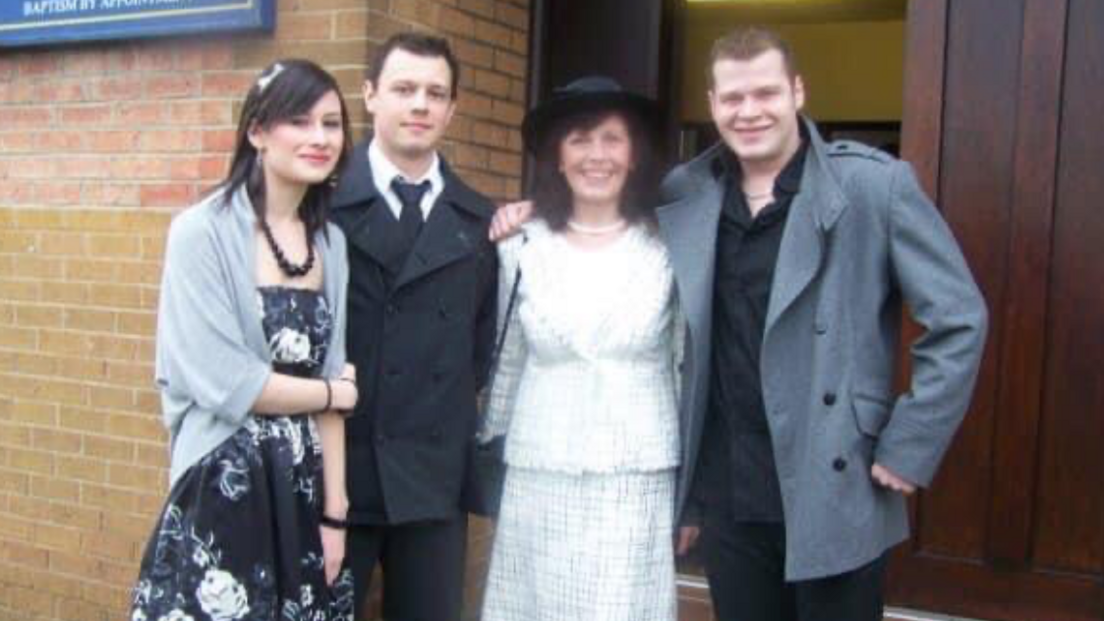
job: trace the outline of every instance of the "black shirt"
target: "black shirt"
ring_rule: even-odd
[[[776,263],[785,225],[793,198],[798,191],[804,166],[807,142],[803,140],[802,145],[775,180],[773,191],[774,200],[753,217],[742,189],[742,171],[734,155],[726,152],[723,169],[725,192],[717,239],[712,332],[712,363],[709,402],[710,433],[714,437],[712,467],[725,471],[716,473],[714,498],[722,502],[729,495],[733,517],[739,521],[776,522],[783,519],[781,497],[762,392],[760,373],[760,352]]]

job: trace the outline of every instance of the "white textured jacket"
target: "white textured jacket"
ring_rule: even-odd
[[[642,224],[630,228],[613,245],[597,250],[578,249],[538,220],[525,226],[525,233],[500,244],[500,313],[504,313],[518,266],[522,274],[518,295],[492,383],[483,438],[506,434],[505,461],[511,466],[576,473],[594,472],[649,471],[676,467],[679,463],[676,364],[675,334],[680,331],[671,268],[662,242]]]

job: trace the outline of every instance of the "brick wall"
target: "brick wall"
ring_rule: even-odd
[[[323,64],[340,79],[359,131],[366,127],[359,96],[362,74],[373,46],[397,29],[428,29],[448,35],[463,63],[460,101],[445,150],[462,176],[477,188],[499,199],[517,195],[521,163],[518,127],[524,108],[529,0],[280,0],[276,35],[193,36],[155,41],[94,44],[0,54],[0,620],[53,619],[103,621],[123,619],[138,560],[166,491],[166,449],[152,379],[154,313],[165,232],[174,212],[198,198],[225,170],[241,97],[260,67],[281,56],[306,56]],[[476,524],[475,561],[484,557],[485,526]]]

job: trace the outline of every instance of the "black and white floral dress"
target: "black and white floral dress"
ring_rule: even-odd
[[[321,446],[312,416],[251,416],[240,430],[186,472],[174,486],[142,561],[130,621],[352,621],[353,601],[352,574],[345,568],[331,587],[325,583],[319,521],[323,491]],[[333,328],[332,314],[321,292],[283,287],[259,287],[258,299],[275,371],[303,377],[318,375]]]

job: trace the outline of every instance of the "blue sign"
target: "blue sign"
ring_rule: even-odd
[[[0,0],[0,47],[39,45],[62,42],[149,37],[186,33],[252,29],[271,30],[274,24],[274,7],[276,0]]]

